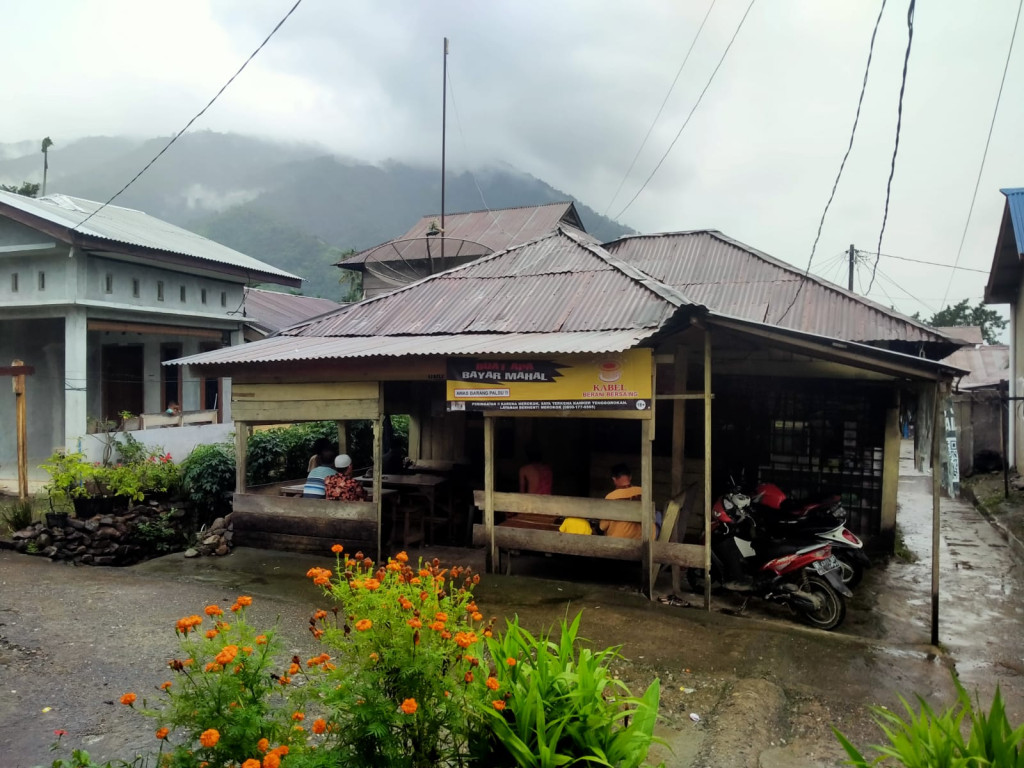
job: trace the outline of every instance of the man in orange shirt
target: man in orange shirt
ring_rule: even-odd
[[[616,464],[612,469],[612,478],[615,488],[604,497],[609,500],[633,500],[640,501],[642,494],[642,489],[632,484],[630,468],[624,464]],[[600,524],[600,530],[609,536],[634,539],[642,539],[642,525],[638,522],[602,520]]]

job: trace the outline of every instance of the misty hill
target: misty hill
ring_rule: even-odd
[[[348,250],[361,250],[404,233],[418,218],[440,211],[440,171],[396,162],[376,166],[331,154],[321,147],[200,131],[183,137],[118,199],[115,204],[138,209],[194,231],[307,279],[302,293],[342,300],[350,287],[349,274],[331,266]],[[123,187],[166,144],[166,138],[144,140],[121,137],[89,137],[63,145],[59,142],[51,148],[47,190],[103,201]],[[529,175],[504,166],[474,172],[488,208],[541,204],[575,198]],[[42,158],[38,142],[0,145],[0,184],[42,180]],[[446,190],[447,211],[481,210],[484,206],[472,176],[466,172],[449,172]],[[577,201],[577,208],[587,230],[604,242],[631,231]]]

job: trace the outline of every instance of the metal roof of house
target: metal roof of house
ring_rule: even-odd
[[[732,316],[805,331],[838,339],[867,342],[898,341],[950,343],[949,339],[936,330],[875,303],[813,275],[806,276],[794,267],[713,230],[627,236],[604,245],[608,251],[712,310]]]
[[[953,339],[969,345],[984,344],[984,340],[981,326],[936,326],[936,330]]]
[[[475,258],[522,244],[552,232],[560,226],[570,226],[581,232],[585,231],[572,201],[531,206],[453,213],[446,213],[444,237],[448,240],[459,241],[457,259]],[[358,269],[372,252],[376,260],[387,261],[427,259],[425,239],[432,228],[440,227],[440,214],[432,214],[422,218],[402,236],[339,261],[338,266]],[[448,257],[453,258],[449,250]]]
[[[1009,380],[1009,347],[1005,345],[980,345],[964,347],[957,350],[941,362],[971,372],[959,381],[958,388],[964,390],[996,386]]]
[[[207,268],[239,275],[250,275],[252,279],[297,286],[301,283],[301,278],[213,241],[137,210],[111,205],[103,206],[99,202],[58,194],[36,199],[0,191],[0,214],[42,231],[64,242],[78,244],[89,250],[109,250],[122,253],[145,251],[146,255],[171,254],[210,263]]]
[[[340,308],[342,305],[328,299],[289,294],[246,287],[243,308],[246,323],[255,326],[267,334],[274,333],[284,328]]]
[[[282,331],[283,335],[319,337],[344,336],[442,335],[473,333],[566,333],[659,328],[681,306],[695,304],[677,292],[654,281],[569,228],[562,228],[535,240],[429,277],[402,288],[343,308],[326,317]]]
[[[1019,293],[1022,264],[1024,257],[1024,188],[1007,188],[999,190],[1005,197],[1005,205],[989,277],[985,292],[985,302],[990,303],[1004,303],[1016,301]]]

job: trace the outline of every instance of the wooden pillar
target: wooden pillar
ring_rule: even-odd
[[[675,497],[683,491],[685,472],[685,422],[686,400],[676,400],[672,402],[673,412],[671,443],[671,497]],[[675,389],[675,394],[685,394],[687,390],[688,360],[688,351],[686,347],[680,346],[676,348],[673,362]],[[679,565],[671,565],[671,580],[672,594],[679,595],[681,588],[681,571]],[[683,541],[686,531],[680,529],[680,516],[676,520],[671,540],[679,542]]]
[[[27,432],[26,387],[24,373],[16,373],[12,379],[12,386],[16,401],[16,420],[17,464],[19,497],[22,501],[28,498]],[[23,360],[15,359],[11,365],[16,368],[24,365]]]
[[[653,476],[653,451],[654,419],[650,418],[642,421],[641,468],[641,496],[642,516],[641,523],[643,588],[647,593],[649,598],[653,599],[654,594],[655,566],[653,555],[654,523]]]
[[[489,572],[496,572],[499,566],[497,549],[495,544],[494,531],[494,455],[495,431],[494,416],[485,415],[484,420],[484,522],[488,544],[487,565]]]
[[[379,415],[373,422],[373,474],[372,489],[374,501],[376,508],[376,527],[377,549],[376,562],[381,563],[383,559],[382,542],[382,511],[383,507],[382,480],[383,469],[382,446],[382,420]]]
[[[411,460],[415,461],[421,458],[421,414],[417,407],[413,413],[409,414],[408,456]]]
[[[712,459],[712,444],[711,429],[712,425],[711,358],[711,341],[709,329],[704,328],[704,452],[704,555],[705,589],[704,599],[705,609],[710,612],[711,606],[711,516],[712,496],[711,481]]]
[[[937,646],[939,642],[939,582],[940,520],[941,470],[940,451],[942,436],[938,427],[941,419],[943,388],[940,382],[935,383],[932,428],[931,458],[933,509],[932,531],[931,614],[931,644]]]
[[[347,445],[347,421],[336,421],[338,444],[338,454],[348,454]]]
[[[900,404],[899,393],[895,392],[895,406],[887,409],[886,414],[884,440],[880,531],[888,544],[888,548],[891,552],[895,539],[899,476],[899,465],[902,436],[900,432]]]
[[[236,478],[235,493],[242,494],[246,491],[247,451],[248,423],[235,421],[235,444]]]

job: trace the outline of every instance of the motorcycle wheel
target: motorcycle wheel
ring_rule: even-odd
[[[846,612],[846,604],[844,598],[836,592],[827,581],[817,576],[808,576],[802,587],[802,591],[812,594],[821,601],[822,607],[816,611],[802,611],[800,615],[803,620],[810,625],[823,630],[832,630],[841,625],[845,618]]]
[[[841,576],[845,585],[852,590],[861,582],[864,574],[864,569],[863,565],[837,550],[832,550],[841,564]]]

